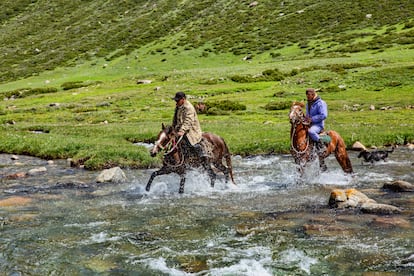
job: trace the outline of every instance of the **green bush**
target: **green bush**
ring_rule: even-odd
[[[213,108],[217,110],[227,111],[246,110],[246,106],[240,103],[228,100],[223,100],[221,101],[212,101],[206,102],[208,112],[211,108]]]
[[[291,107],[292,103],[291,101],[285,101],[281,102],[271,102],[265,105],[264,108],[266,110],[282,110],[289,109]]]
[[[44,88],[24,88],[10,91],[4,92],[2,93],[4,97],[9,98],[22,98],[33,95],[50,93],[54,93],[58,91],[56,88],[51,87],[48,87]]]

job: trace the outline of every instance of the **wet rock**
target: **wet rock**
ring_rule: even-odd
[[[0,207],[6,207],[21,206],[29,204],[32,200],[31,199],[26,197],[15,196],[9,198],[0,200]]]
[[[366,213],[377,214],[392,214],[401,213],[401,209],[392,205],[384,204],[377,203],[375,200],[371,199],[363,193],[355,189],[349,189],[345,190],[339,189],[334,189],[331,193],[329,200],[328,205],[333,208],[359,208],[362,212]]]
[[[61,188],[71,188],[78,189],[89,188],[89,185],[83,182],[79,181],[67,181],[65,182],[57,182],[56,185],[51,187],[52,188],[58,189]]]
[[[352,149],[355,150],[366,150],[366,148],[361,142],[357,141],[352,145]]]
[[[96,273],[102,273],[109,272],[117,268],[116,264],[111,260],[106,259],[108,258],[104,258],[101,256],[96,256],[90,259],[82,261],[86,267]]]
[[[364,204],[367,204],[376,203],[375,200],[371,199],[363,193],[355,189],[348,189],[346,190],[347,200],[344,207],[348,208],[349,207],[354,207],[354,208]]]
[[[399,217],[377,217],[372,220],[371,225],[372,225],[383,228],[396,228],[394,227],[409,229],[411,228],[411,226],[410,222],[403,218]]]
[[[202,257],[203,256],[196,256],[190,255],[192,256],[183,256],[179,257],[180,266],[185,272],[190,273],[197,273],[202,271],[206,271],[208,270],[207,259]]]
[[[413,253],[409,255],[404,258],[401,262],[403,264],[411,264],[409,263],[413,264],[414,267],[414,253]]]
[[[27,177],[27,173],[25,172],[18,172],[16,173],[4,176],[5,179],[15,179]]]
[[[342,203],[347,201],[347,197],[344,189],[334,189],[333,191],[332,189],[331,195],[329,201],[329,206],[332,207],[338,207],[339,204],[343,204]]]
[[[135,83],[140,84],[148,84],[152,83],[152,80],[149,80],[143,79],[141,80],[137,80],[137,82]]]
[[[15,155],[12,155],[11,158],[11,160],[19,160],[19,156]]]
[[[328,205],[329,204],[330,207],[339,208],[354,208],[364,203],[372,202],[376,202],[375,201],[367,197],[366,195],[359,191],[355,189],[349,189],[345,190],[341,189],[336,189],[332,190]]]
[[[27,174],[31,176],[37,175],[43,173],[47,171],[46,167],[38,167],[40,168],[36,168],[29,170]]]
[[[267,220],[255,223],[241,223],[237,225],[236,224],[235,230],[237,234],[242,236],[246,236],[251,234],[266,233],[273,231],[282,229],[291,228],[295,226],[295,222],[290,220],[280,219],[270,219],[272,220]]]
[[[390,191],[397,192],[414,192],[414,185],[408,182],[400,180],[396,180],[396,181],[391,182],[383,185],[383,189],[392,190]]]
[[[303,227],[303,231],[308,235],[316,235],[331,236],[350,235],[354,232],[349,229],[346,229],[345,227],[338,225],[317,224],[305,224]]]
[[[361,205],[361,211],[365,213],[378,214],[398,214],[402,212],[403,211],[399,208],[395,206],[387,204],[382,204],[374,202],[369,202]]]
[[[127,179],[125,174],[121,168],[119,167],[115,167],[113,168],[104,170],[97,176],[96,181],[98,183],[110,182],[117,183],[121,183],[126,181]]]
[[[33,221],[38,218],[38,214],[18,214],[20,215],[15,215],[10,217],[9,220],[9,222],[14,223]]]

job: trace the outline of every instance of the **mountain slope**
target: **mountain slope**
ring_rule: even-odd
[[[203,48],[206,58],[211,52],[217,54],[230,52],[239,55],[268,53],[277,57],[277,50],[295,44],[307,54],[312,56],[361,51],[369,49],[381,50],[394,44],[414,45],[414,2],[409,0],[382,0],[348,1],[318,0],[272,0],[254,1],[218,0],[193,1],[155,0],[109,0],[105,1],[81,0],[62,0],[58,1],[38,0],[4,0],[0,5],[0,21],[1,25],[0,40],[0,82],[22,78],[61,66],[70,66],[83,61],[103,57],[109,60],[119,56],[131,53],[135,50],[149,44],[159,45],[156,52],[178,51],[182,54],[196,48]]]

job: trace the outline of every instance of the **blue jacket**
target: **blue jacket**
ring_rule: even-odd
[[[311,118],[312,122],[312,125],[317,125],[321,127],[322,128],[324,128],[324,120],[327,118],[328,114],[327,105],[325,101],[324,101],[318,96],[315,100],[310,103],[308,102],[306,105],[306,112],[307,116]]]

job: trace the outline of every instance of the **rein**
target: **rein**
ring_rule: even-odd
[[[171,147],[168,151],[164,153],[164,157],[168,156],[169,155],[175,151],[182,140],[184,136],[181,136],[178,140],[177,142],[175,138],[173,138],[168,142],[166,146]],[[164,162],[170,167],[179,167],[183,165],[185,160],[184,155],[184,154],[181,150],[180,152],[179,150],[180,160],[178,164],[174,164],[167,162],[164,158]],[[172,148],[171,146],[172,144]]]
[[[178,140],[177,142],[175,139],[171,139],[167,145],[170,147],[172,143],[172,146],[173,144],[172,148],[165,153],[164,152],[164,156],[171,154],[176,148],[177,150],[177,148],[179,144],[182,140],[184,136],[181,136]]]

